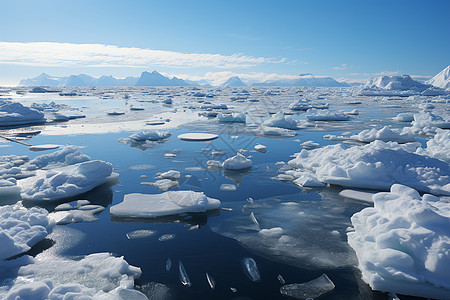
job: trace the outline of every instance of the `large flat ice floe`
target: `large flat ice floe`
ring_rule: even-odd
[[[37,170],[35,176],[20,180],[17,183],[21,190],[21,198],[29,200],[56,200],[77,195],[87,192],[100,185],[117,178],[118,174],[112,172],[112,167],[110,163],[98,160],[94,160],[49,170]]]
[[[134,280],[142,274],[140,269],[130,265],[121,257],[115,257],[108,253],[97,253],[86,256],[80,260],[74,260],[59,258],[34,259],[29,256],[25,256],[15,260],[6,262],[0,262],[0,268],[16,275],[3,281],[4,284],[0,287],[0,299],[93,299],[97,300],[108,299],[132,299],[141,300],[148,299],[145,295],[134,289]]]
[[[203,192],[185,191],[170,191],[160,194],[144,194],[136,193],[124,195],[124,201],[110,208],[110,213],[116,217],[133,218],[152,218],[164,216],[175,215],[183,213],[199,213],[220,208],[220,202],[219,200],[207,197]]]
[[[0,100],[0,126],[13,126],[33,124],[40,123],[45,123],[46,120],[43,113],[31,108],[24,106],[17,102],[8,101],[4,100]]]
[[[387,143],[380,141],[375,141],[367,145],[345,148],[340,144],[327,146],[322,148],[311,150],[302,150],[296,157],[288,163],[293,167],[309,171],[312,171],[320,182],[344,186],[380,190],[388,190],[392,184],[398,183],[407,185],[420,191],[440,195],[450,195],[450,167],[448,163],[437,159],[405,151],[399,144],[392,142]]]
[[[374,207],[366,208],[352,216],[351,220],[355,231],[348,233],[348,242],[356,252],[363,280],[375,290],[384,291],[429,298],[447,299],[450,294],[450,279],[448,272],[450,265],[450,205],[447,199],[443,199],[427,194],[420,196],[417,191],[406,186],[396,184],[391,187],[391,191],[379,193],[373,196]]]
[[[28,209],[19,204],[0,206],[0,260],[6,259],[25,252],[29,250],[38,242],[46,237],[51,231],[55,223],[48,218],[48,213],[45,209],[35,207]]]

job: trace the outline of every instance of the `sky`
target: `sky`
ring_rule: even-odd
[[[279,0],[275,1],[215,0],[200,1],[102,0],[0,0],[1,13],[0,24],[0,85],[17,85],[21,79],[34,77],[44,72],[54,76],[64,76],[83,73],[98,77],[102,75],[112,75],[116,77],[139,76],[141,72],[157,70],[164,74],[193,80],[206,79],[214,83],[223,82],[236,74],[246,81],[261,81],[273,79],[292,78],[300,74],[311,73],[316,76],[329,76],[342,81],[361,81],[373,76],[410,74],[423,80],[432,77],[450,64],[450,0],[379,0],[375,1],[355,0]]]

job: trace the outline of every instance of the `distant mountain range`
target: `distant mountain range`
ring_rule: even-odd
[[[61,86],[68,86],[72,87],[79,86],[211,86],[206,80],[195,81],[185,80],[176,77],[168,78],[156,71],[152,72],[144,72],[138,77],[130,77],[119,79],[112,76],[108,76],[104,75],[98,78],[86,74],[72,75],[65,77],[55,77],[44,73],[34,78],[20,80],[20,85],[25,86],[49,86],[54,87]],[[295,79],[272,80],[261,82],[257,82],[250,85],[255,86],[301,86],[324,87],[343,87],[350,86],[346,83],[339,82],[330,77],[316,77],[311,74],[301,74]],[[248,86],[237,76],[232,76],[220,86],[227,87],[237,87]]]

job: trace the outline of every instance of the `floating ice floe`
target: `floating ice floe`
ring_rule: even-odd
[[[225,191],[236,191],[237,188],[236,187],[234,184],[223,184],[220,186],[220,190]]]
[[[309,109],[308,110],[305,116],[308,121],[346,121],[350,119],[350,117],[343,111],[317,110],[319,109]]]
[[[35,207],[28,209],[19,204],[0,206],[0,260],[4,260],[27,251],[38,242],[46,237],[51,231],[55,223],[48,218],[48,213],[45,209]]]
[[[297,299],[312,299],[320,297],[320,296],[333,290],[335,287],[334,283],[332,282],[326,274],[322,274],[321,276],[315,279],[305,283],[296,283],[292,284],[284,285],[280,288],[280,293],[285,296],[291,297]]]
[[[41,123],[45,123],[46,121],[43,113],[37,110],[24,106],[20,103],[6,100],[0,100],[0,126],[14,126],[34,124]]]
[[[86,222],[93,222],[97,220],[97,219],[94,215],[99,213],[106,209],[104,206],[98,205],[92,205],[89,201],[85,200],[80,200],[61,204],[56,207],[54,212],[49,213],[49,218],[55,221],[59,225],[71,223]]]
[[[414,114],[412,113],[399,113],[396,117],[392,118],[396,121],[401,122],[412,122],[414,119]]]
[[[246,115],[243,113],[229,113],[225,114],[219,113],[217,116],[219,122],[230,123],[246,123]]]
[[[35,176],[29,177],[16,182],[21,189],[21,198],[29,200],[55,200],[73,196],[87,192],[98,186],[107,182],[117,180],[118,174],[112,172],[112,167],[110,163],[98,160],[94,160],[49,170],[37,170]]]
[[[251,258],[244,258],[242,261],[242,263],[243,269],[245,273],[252,281],[256,282],[261,281],[261,278],[259,270],[255,261]]]
[[[292,110],[296,110],[305,111],[312,108],[319,109],[328,109],[329,107],[329,105],[324,103],[314,103],[309,100],[305,99],[300,99],[290,104],[288,108]]]
[[[259,126],[259,129],[263,135],[272,136],[291,137],[295,136],[297,134],[295,131],[283,128],[274,127],[264,126]]]
[[[134,282],[141,274],[141,270],[128,264],[123,258],[114,257],[109,253],[97,253],[86,256],[80,260],[74,260],[59,258],[34,259],[28,256],[22,257],[13,261],[3,262],[6,266],[14,264],[17,276],[4,281],[5,285],[0,288],[0,298],[5,299],[97,299],[116,299],[120,300],[131,299],[141,300],[148,299],[145,295],[134,289]]]
[[[243,155],[239,153],[236,154],[236,155],[232,157],[225,160],[222,164],[222,168],[226,170],[241,170],[251,168],[252,164],[252,161]]]
[[[182,134],[178,136],[178,139],[186,141],[206,141],[213,140],[219,137],[215,134],[203,133],[185,133],[187,134]]]
[[[57,149],[61,146],[60,145],[52,144],[43,144],[41,145],[34,145],[29,147],[29,150],[32,151],[39,151],[52,150]]]
[[[262,124],[263,126],[274,127],[283,128],[293,130],[298,129],[298,126],[296,121],[290,117],[289,116],[285,116],[283,112],[280,111],[270,117],[271,118],[267,120]]]
[[[379,129],[373,128],[369,130],[362,130],[359,134],[351,136],[350,139],[356,140],[361,142],[368,143],[372,142],[376,140],[380,140],[385,142],[394,141],[392,142],[403,143],[414,142],[415,140],[413,134],[409,132],[402,132],[399,130],[392,129],[386,126],[382,127],[384,128]]]
[[[63,166],[72,165],[83,162],[89,161],[90,157],[82,153],[77,146],[65,146],[59,150],[48,154],[44,154],[37,157],[29,161],[29,165],[26,169],[50,169]]]
[[[288,162],[290,166],[312,172],[320,182],[344,186],[380,190],[388,190],[392,184],[397,183],[408,185],[421,191],[441,195],[450,195],[450,168],[449,164],[437,159],[405,151],[399,144],[392,142],[386,143],[378,140],[366,145],[345,148],[340,144],[327,146],[322,148],[311,150],[302,150],[295,159]]]
[[[177,187],[178,187],[178,181],[169,179],[161,179],[154,182],[141,182],[142,185],[151,185],[156,187],[161,191],[166,191],[172,188]]]
[[[258,144],[254,146],[254,149],[259,152],[262,153],[266,153],[267,151],[267,147],[264,145]]]
[[[443,199],[427,194],[421,195],[415,190],[404,185],[394,184],[389,192],[382,192],[373,196],[374,207],[366,208],[352,216],[351,220],[355,231],[347,233],[349,243],[356,252],[363,280],[375,290],[384,291],[429,298],[447,299],[450,294],[450,280],[448,273],[450,266],[450,205],[447,199]]]
[[[148,140],[151,141],[158,141],[166,139],[170,137],[171,135],[169,131],[165,130],[144,130],[131,135],[128,137],[134,141],[141,142]]]
[[[185,269],[181,261],[179,261],[179,277],[182,284],[189,287],[191,286],[191,282]]]
[[[446,129],[450,129],[450,119],[441,117],[430,112],[422,112],[424,113],[414,114],[414,119],[412,122],[412,127],[404,128],[409,130],[415,134],[429,135],[435,133],[437,128]]]
[[[355,190],[345,189],[346,190],[342,190],[339,194],[340,196],[355,200],[369,203],[373,203],[372,196],[376,193],[372,192],[368,192]]]
[[[126,234],[127,238],[130,239],[135,239],[146,238],[152,236],[157,232],[153,230],[136,230],[131,232],[130,232]]]
[[[158,176],[164,179],[176,180],[180,179],[181,175],[179,171],[175,170],[169,170],[169,171],[162,173]]]
[[[184,213],[197,213],[220,208],[220,201],[216,199],[210,198],[205,195],[201,192],[187,191],[170,191],[160,194],[142,194],[136,193],[124,195],[124,201],[111,207],[110,210],[111,214],[118,217],[139,218],[153,218],[163,216],[174,215]]]

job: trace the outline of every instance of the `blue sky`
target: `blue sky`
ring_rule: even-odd
[[[212,1],[166,1],[131,0],[127,1],[61,0],[0,0],[3,14],[0,20],[0,84],[17,84],[20,79],[36,76],[43,72],[57,76],[85,73],[97,76],[104,74],[120,77],[137,76],[144,70],[158,70],[168,75],[175,75],[190,79],[206,78],[219,83],[236,74],[247,80],[259,80],[289,77],[304,73],[333,77],[337,79],[358,80],[379,74],[406,74],[424,76],[433,76],[450,64],[450,1],[445,0],[333,1],[318,0],[276,1]]]

